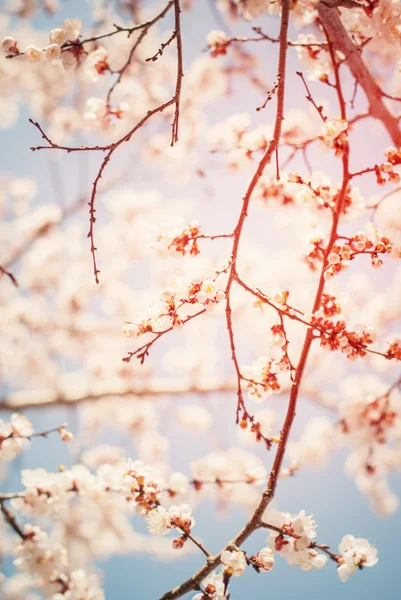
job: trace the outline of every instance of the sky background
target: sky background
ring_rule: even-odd
[[[344,585],[339,581],[334,564],[328,564],[323,571],[308,573],[289,566],[283,558],[277,557],[276,567],[271,573],[258,575],[250,569],[232,584],[232,600],[275,598],[294,600],[299,598],[337,600],[376,600],[380,596],[388,600],[400,600],[401,570],[399,564],[401,553],[401,524],[400,511],[389,517],[381,518],[374,514],[366,498],[359,493],[354,484],[343,472],[344,453],[337,453],[326,470],[303,469],[295,478],[280,481],[275,505],[282,510],[296,513],[301,509],[314,514],[318,525],[318,541],[332,545],[334,550],[344,534],[350,533],[358,537],[366,537],[379,548],[379,564],[374,568],[359,572]],[[165,562],[137,556],[116,556],[99,564],[104,574],[104,584],[107,600],[156,600],[166,591],[188,577],[203,564],[203,556],[194,552],[186,558]],[[14,129],[1,131],[1,170],[19,176],[35,176],[40,182],[40,199],[53,199],[55,192],[51,177],[55,172],[67,199],[72,186],[77,186],[78,163],[82,156],[59,156],[50,158],[39,153],[32,154],[28,146],[38,142],[37,132],[27,122],[29,111],[22,106],[20,116]],[[196,508],[197,534],[212,552],[217,552],[235,535],[246,519],[245,512],[238,509],[219,517],[217,507],[209,503]],[[19,458],[9,476],[1,485],[2,491],[15,490],[20,468],[44,467],[50,470],[69,461],[64,445],[56,438],[35,440],[30,451]],[[194,12],[183,15],[184,46],[187,65],[205,46],[205,35],[209,30],[222,28],[215,21],[206,1],[198,0]],[[173,443],[172,462],[177,470],[185,470],[189,459],[200,457],[210,450],[206,438],[186,436],[180,433],[180,440]],[[34,27],[49,30],[65,18],[78,16],[84,21],[84,28],[91,25],[86,1],[69,0],[62,3],[62,10],[52,19],[39,15],[33,19]],[[67,420],[75,430],[78,416],[70,409],[45,409],[26,413],[39,430]],[[305,95],[294,73],[297,64],[294,55],[290,54],[287,107],[296,106]],[[243,92],[236,100],[237,106],[229,106],[230,114],[254,108],[244,85]],[[238,195],[238,181],[219,174],[220,181],[214,183],[216,196],[220,185]],[[363,164],[375,150],[363,144],[363,132],[354,164]],[[221,445],[228,449],[234,442],[233,426],[226,424],[221,431]],[[295,435],[315,407],[302,400]],[[265,533],[251,537],[243,547],[253,553],[262,545]],[[275,68],[274,55],[268,54],[266,79],[273,82]],[[221,104],[208,117],[217,123],[227,112],[227,107]],[[276,32],[278,23],[275,19],[264,19],[261,23],[266,31]],[[401,495],[401,480],[398,476],[391,481],[394,491]],[[129,440],[117,440],[134,459]],[[95,166],[88,162],[88,181]],[[259,54],[272,52],[270,45],[264,47]],[[267,110],[259,119],[272,119]],[[88,252],[88,277],[92,275]],[[240,31],[248,33],[250,28],[244,25]],[[168,432],[174,440],[174,429]],[[172,185],[156,181],[156,185]],[[217,207],[216,220],[221,216]],[[183,194],[190,189],[183,186]],[[6,2],[0,2],[3,11]],[[369,178],[364,185],[369,186]]]

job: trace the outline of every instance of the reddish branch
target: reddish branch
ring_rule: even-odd
[[[228,281],[226,289],[226,318],[230,341],[232,357],[237,375],[237,382],[238,406],[244,406],[241,385],[241,375],[236,354],[232,320],[232,312],[230,300],[230,290],[236,274],[236,265],[240,240],[250,201],[253,192],[266,166],[270,162],[279,142],[283,117],[287,44],[287,39],[290,5],[290,0],[283,0],[280,34],[280,47],[278,72],[280,76],[277,94],[277,107],[273,141],[269,145],[261,161],[244,197],[242,208],[238,222],[234,231],[234,239],[230,264]],[[161,600],[173,600],[182,596],[188,592],[198,588],[204,578],[216,568],[220,561],[221,552],[215,556],[209,557],[207,562],[197,573],[177,587],[163,595]],[[260,526],[261,518],[264,511],[269,502],[267,492],[271,488],[270,483],[271,475],[269,479],[269,484],[263,495],[260,503],[252,517],[234,539],[232,543],[239,546]],[[280,441],[276,457],[280,451],[284,454],[285,445]],[[279,467],[275,476],[277,479]]]
[[[118,77],[111,87],[108,92],[106,101],[109,108],[110,102],[111,96],[115,88],[121,81],[123,77],[125,72],[131,63],[134,54],[137,48],[142,42],[151,27],[160,20],[164,18],[170,9],[173,5],[173,1],[170,1],[167,5],[155,18],[151,20],[146,23],[142,24],[142,30],[140,34],[131,49],[128,57],[125,63],[122,68],[118,72]],[[135,29],[129,31],[129,37]],[[172,36],[172,40],[175,36],[175,30]]]
[[[29,435],[22,434],[15,430],[12,431],[9,435],[5,436],[0,435],[0,449],[2,444],[6,440],[17,438],[31,440],[32,438],[39,437],[47,438],[49,434],[57,432],[63,434],[68,426],[68,423],[65,423],[60,426],[39,432],[35,432]]]
[[[308,86],[302,73],[302,72],[297,71],[296,73],[301,79],[303,83],[307,93],[306,98],[315,108],[323,122],[327,121],[327,117],[323,115],[323,106],[319,105],[317,105],[313,98],[311,94]]]
[[[284,99],[286,64],[288,23],[289,19],[289,7],[286,1],[283,6],[283,13],[280,32],[280,46],[278,66],[277,85],[277,103],[275,123],[273,137],[264,154],[253,177],[244,197],[241,212],[236,226],[234,230],[234,238],[230,261],[230,267],[227,285],[225,290],[226,296],[226,319],[230,342],[231,354],[237,376],[237,394],[238,398],[237,411],[237,423],[239,420],[239,414],[242,409],[246,415],[247,413],[243,397],[241,383],[242,378],[236,353],[233,327],[232,320],[232,313],[230,295],[232,284],[236,277],[237,273],[236,269],[240,240],[247,215],[249,204],[253,193],[259,181],[263,174],[265,168],[271,161],[272,157],[278,146],[281,133],[282,122],[284,118]]]
[[[242,43],[253,42],[268,41],[272,43],[280,43],[280,38],[274,38],[264,33],[261,28],[257,26],[253,26],[252,29],[260,37],[231,37],[223,43],[227,45],[234,43]],[[324,42],[294,42],[287,39],[287,47],[297,47],[316,48],[314,49],[322,48],[326,48],[327,44]]]
[[[174,326],[171,326],[159,332],[155,332],[155,337],[151,341],[144,344],[136,350],[132,352],[128,352],[127,356],[122,359],[125,362],[129,362],[133,357],[137,357],[143,365],[146,357],[149,353],[149,350],[154,343],[164,335],[174,329]],[[181,320],[181,323],[184,324],[193,319],[206,312],[206,309],[202,309],[196,313],[187,317],[187,318]]]
[[[113,31],[82,39],[78,39],[73,41],[66,41],[61,47],[61,51],[72,50],[79,51],[85,44],[99,41],[103,39],[109,38],[121,33],[127,33],[129,38],[134,33],[143,29],[148,29],[156,22],[165,16],[172,6],[173,6],[174,0],[169,0],[168,4],[162,12],[165,14],[160,14],[153,19],[131,27],[122,27],[115,24],[113,25],[115,29]],[[7,59],[12,59],[25,54],[24,52],[17,52],[6,56]]]
[[[183,74],[183,59],[182,46],[181,25],[180,14],[181,12],[179,0],[174,0],[175,22],[175,28],[174,33],[177,45],[177,72],[175,92],[173,99],[174,100],[175,108],[174,116],[172,126],[172,135],[171,146],[178,142],[178,132],[180,109],[181,90]]]
[[[257,107],[256,109],[258,112],[262,110],[267,106],[268,102],[272,99],[276,92],[278,88],[279,82],[279,77],[276,82],[274,84],[272,88],[268,93],[266,99],[262,105]]]
[[[177,41],[177,73],[175,91],[171,99],[151,110],[129,131],[117,141],[103,146],[92,146],[70,147],[57,145],[49,138],[38,123],[30,120],[33,125],[39,130],[42,136],[47,141],[48,146],[31,147],[32,151],[46,149],[59,149],[67,152],[84,151],[101,151],[106,152],[92,186],[92,191],[89,203],[89,212],[90,220],[88,235],[92,257],[93,267],[96,283],[100,284],[98,275],[100,271],[97,266],[96,255],[96,249],[94,238],[94,226],[96,222],[96,213],[95,204],[99,183],[106,167],[115,151],[125,142],[129,142],[133,135],[154,115],[162,112],[170,106],[175,106],[172,128],[172,145],[178,141],[178,128],[180,112],[180,103],[183,72],[182,41],[181,37],[180,10],[179,0],[172,0],[159,15],[152,20],[133,29],[124,30],[130,32],[140,28],[144,30],[139,37],[141,41],[151,26],[164,16],[173,4],[175,11],[175,37]],[[125,67],[124,65],[122,72],[127,68],[133,53],[139,43],[135,43]],[[120,76],[112,87],[112,90],[121,78]],[[119,27],[118,31],[125,31]]]
[[[11,272],[7,270],[2,266],[0,264],[0,273],[9,277],[9,278],[14,285],[14,286],[18,287],[19,285],[16,278],[15,277]]]
[[[352,74],[365,93],[369,104],[371,116],[381,121],[388,132],[393,142],[397,147],[401,147],[401,131],[398,120],[387,108],[382,99],[387,96],[377,84],[362,58],[361,49],[357,47],[349,36],[341,21],[338,10],[339,7],[350,8],[362,8],[361,4],[352,0],[320,0],[317,6],[318,13],[323,26],[326,31],[335,51],[342,53],[345,57],[345,62],[348,66]]]
[[[257,529],[263,526],[262,518],[264,513],[274,496],[277,487],[278,479],[295,415],[299,392],[310,350],[314,337],[312,328],[308,328],[305,336],[300,358],[295,374],[294,382],[291,388],[289,403],[277,450],[266,488],[252,517],[230,544],[226,548],[233,544],[239,547]],[[276,143],[269,147],[252,181],[244,200],[242,211],[236,228],[228,283],[226,292],[227,296],[226,314],[233,360],[238,378],[238,404],[243,403],[241,388],[241,377],[236,356],[231,314],[230,297],[230,288],[236,277],[236,261],[238,253],[238,247],[242,229],[247,213],[250,197],[264,167],[270,159],[278,143],[279,133]],[[337,239],[337,229],[340,217],[343,211],[347,189],[350,180],[349,165],[349,147],[345,146],[342,156],[342,184],[332,216],[332,223],[329,241],[324,252],[323,263],[313,304],[312,312],[315,313],[321,305],[325,284],[324,273],[328,264],[328,257]],[[189,579],[174,589],[162,596],[161,600],[173,600],[198,587],[206,576],[219,564],[221,553],[213,557],[195,574]],[[330,41],[334,37],[328,29],[327,39],[335,77],[335,86],[338,98],[342,118],[346,121],[346,109],[339,76],[339,67],[336,62],[334,49]],[[285,0],[283,4],[282,17],[282,24],[280,36],[282,61],[281,68],[285,67],[286,38],[287,32],[286,27],[289,11],[289,0]],[[282,117],[283,96],[284,88],[284,73],[278,93],[278,102],[282,108],[277,110],[275,133],[280,131],[280,124]],[[330,555],[327,547],[321,546],[323,550]],[[332,554],[331,558],[336,561],[336,555]]]

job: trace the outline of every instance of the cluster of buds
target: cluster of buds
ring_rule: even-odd
[[[293,366],[288,355],[288,341],[284,327],[282,323],[271,326],[271,345],[276,354],[276,358],[261,357],[250,366],[243,366],[241,370],[243,378],[246,383],[249,396],[256,401],[259,402],[264,399],[267,395],[278,391],[282,388],[277,376],[281,373],[292,372]],[[276,304],[283,306],[283,311],[288,308],[286,304],[288,296],[288,292],[276,292],[272,297]],[[258,434],[257,429],[254,433]]]
[[[393,250],[393,246],[387,237],[381,237],[373,241],[369,239],[363,231],[350,238],[344,238],[347,242],[343,245],[335,244],[331,252],[328,257],[329,266],[326,270],[324,276],[328,279],[346,269],[350,261],[354,259],[357,254],[369,254],[371,258],[371,263],[373,268],[380,268],[383,262],[378,255],[390,254]]]
[[[123,328],[123,333],[128,336],[133,336],[138,337],[147,333],[158,333],[163,332],[171,327],[177,328],[182,326],[185,321],[179,313],[179,309],[186,305],[190,305],[194,306],[199,305],[205,310],[209,312],[214,310],[219,302],[223,301],[225,297],[225,292],[219,289],[215,281],[197,277],[188,285],[178,278],[174,280],[172,285],[163,290],[160,297],[161,303],[149,308],[148,315],[140,314],[135,322],[125,321]]]
[[[47,533],[36,526],[25,524],[23,531],[23,536],[15,548],[15,553],[16,557],[14,564],[17,569],[31,576],[40,576],[43,580],[51,583],[55,583],[66,568],[68,564],[68,559],[66,549],[59,544],[55,544],[51,542]]]
[[[122,330],[124,334],[129,337],[132,335],[135,337],[138,337],[147,333],[155,332],[155,327],[157,323],[157,320],[153,318],[144,318],[136,323],[125,321]]]
[[[313,186],[311,181],[305,181],[297,172],[293,172],[288,175],[288,182],[299,184],[305,186],[305,193],[300,198],[306,201],[311,199],[315,201],[318,208],[329,208],[333,209],[335,206],[335,200],[328,185],[323,185]]]
[[[26,417],[17,413],[11,414],[10,422],[7,422],[0,419],[0,460],[11,461],[25,448],[28,442],[27,441],[33,433],[33,427]]]
[[[299,566],[304,570],[309,571],[313,569],[320,569],[326,565],[327,557],[319,553],[314,549],[314,540],[316,536],[316,523],[312,515],[306,515],[305,511],[301,511],[298,515],[293,516],[288,513],[279,513],[276,518],[279,531],[272,531],[268,539],[268,545],[286,559],[291,566]]]
[[[352,212],[358,211],[364,205],[364,201],[358,189],[358,188],[348,185],[343,196],[341,190],[332,190],[329,185],[313,185],[311,181],[305,180],[298,172],[293,172],[288,175],[287,182],[298,184],[303,186],[297,196],[300,200],[307,203],[314,202],[317,208],[335,210],[341,193],[341,203],[342,201],[341,214],[348,215]]]
[[[307,67],[308,79],[328,83],[328,76],[332,70],[330,56],[326,49],[321,46],[320,41],[314,34],[307,33],[309,34],[299,34],[297,40],[297,45],[295,49],[298,55],[299,61]]]
[[[99,127],[103,129],[108,129],[113,122],[113,118],[122,119],[125,114],[129,109],[129,105],[124,102],[119,103],[117,107],[113,108],[106,100],[100,98],[92,97],[86,101],[84,116],[84,119],[89,128],[94,128]]]
[[[148,530],[154,535],[160,536],[166,534],[172,529],[176,529],[182,531],[183,535],[173,540],[173,548],[178,549],[182,548],[190,535],[191,531],[195,524],[195,520],[192,514],[191,507],[188,505],[173,506],[168,510],[158,504],[152,508],[146,515],[146,519]]]
[[[377,555],[378,553],[376,548],[369,543],[367,539],[363,538],[356,538],[351,535],[345,535],[342,540],[339,546],[340,556],[337,557],[338,567],[337,571],[341,581],[344,582],[348,579],[348,577],[353,575],[357,569],[361,569],[367,567],[371,567],[376,565],[378,561]]]
[[[264,441],[267,451],[271,448],[273,443],[277,444],[281,441],[279,437],[269,437],[263,434],[262,428],[262,424],[258,421],[244,409],[243,414],[239,422],[239,426],[243,429],[247,429],[250,424],[250,430],[252,434],[254,434],[256,442]],[[253,476],[247,475],[245,481],[249,484],[253,483],[257,480]]]
[[[334,296],[324,293],[322,297],[320,309],[326,318],[330,318],[341,313],[341,308],[337,300]]]
[[[282,182],[272,181],[270,177],[261,177],[255,189],[254,197],[266,204],[271,200],[281,206],[288,206],[294,204],[294,197],[288,188],[290,187]]]
[[[386,183],[385,175],[387,175],[389,182],[396,183],[400,182],[400,176],[398,173],[394,172],[393,167],[401,164],[401,149],[397,149],[394,147],[390,147],[385,152],[387,160],[386,162],[380,165],[375,165],[374,168],[377,182],[380,186]]]
[[[355,406],[352,406],[348,416],[346,412],[344,417],[340,421],[341,429],[344,434],[368,433],[370,442],[374,441],[379,444],[384,444],[387,440],[389,430],[394,427],[397,414],[391,406],[389,393],[377,398],[365,405],[361,404],[359,410],[355,410]],[[367,471],[372,474],[376,469],[367,463]]]
[[[168,316],[170,319],[173,327],[179,327],[183,324],[181,318],[178,313],[178,309],[182,304],[183,301],[178,299],[176,294],[176,290],[172,287],[168,287],[163,290],[161,295],[161,299],[165,304],[167,311]]]
[[[390,359],[401,360],[401,340],[397,339],[391,344],[385,354],[386,358]]]
[[[206,39],[208,47],[210,51],[212,57],[216,57],[220,55],[225,55],[227,52],[227,48],[230,42],[230,40],[227,35],[222,31],[218,31],[214,30],[209,32]]]
[[[153,475],[150,469],[146,467],[142,461],[133,461],[129,460],[121,465],[123,471],[120,492],[129,502],[135,502],[135,507],[137,512],[143,515],[147,515],[150,511],[159,505],[159,501],[162,491],[158,482],[154,480]]]
[[[193,596],[192,600],[226,600],[226,585],[224,576],[224,572],[217,573],[214,571],[209,575],[202,581],[203,589],[201,592]]]
[[[217,304],[225,299],[225,292],[219,289],[214,280],[205,280],[200,277],[196,277],[191,283],[188,290],[188,297],[183,301],[192,304],[198,303],[203,306],[208,311],[213,311]]]
[[[280,366],[281,361],[278,362],[271,358],[266,357],[262,357],[250,366],[243,366],[241,369],[242,374],[247,386],[247,390],[250,397],[257,402],[261,402],[265,397],[271,393],[278,392],[281,388],[276,374],[281,371],[285,371],[290,368],[288,364],[284,364]]]
[[[110,66],[108,62],[108,52],[102,45],[95,50],[89,53],[86,60],[84,64],[84,72],[86,77],[89,81],[96,82],[99,78],[99,77],[110,71]]]
[[[178,290],[173,287],[168,287],[164,289],[161,295],[161,299],[165,302],[172,325],[176,327],[181,325],[182,321],[177,312],[178,308],[185,304],[189,304],[193,305],[200,304],[203,308],[209,312],[215,309],[218,303],[225,299],[225,292],[219,289],[217,285],[213,280],[208,280],[197,276],[190,284],[184,295],[180,295]]]
[[[342,119],[326,119],[322,125],[321,132],[318,138],[323,142],[325,146],[335,151],[335,155],[341,157],[348,147],[348,122]]]
[[[180,234],[173,239],[169,246],[169,249],[173,249],[184,256],[188,253],[193,256],[199,255],[199,251],[197,243],[197,239],[200,232],[200,228],[198,222],[191,222]]]
[[[157,231],[151,234],[157,240],[151,244],[160,256],[168,256],[180,254],[183,256],[188,254],[192,256],[199,255],[199,250],[197,240],[200,236],[200,226],[198,222],[194,221],[188,222],[182,217],[177,216],[173,217],[165,216],[157,227]]]
[[[183,535],[173,540],[173,548],[178,549],[182,548],[195,524],[195,520],[191,513],[191,509],[189,505],[182,505],[180,506],[174,506],[169,509],[169,513],[172,527],[181,530],[183,533]]]
[[[310,251],[306,254],[305,259],[308,265],[312,271],[317,271],[318,265],[322,262],[324,255],[323,239],[321,237],[317,237],[310,240],[309,245]]]
[[[368,346],[374,342],[374,333],[372,328],[366,328],[360,324],[355,331],[347,331],[345,322],[341,320],[335,322],[325,318],[313,316],[311,320],[311,324],[320,340],[321,347],[330,349],[331,351],[340,350],[351,360],[356,360],[358,356],[362,357],[366,355]]]
[[[67,69],[71,64],[71,58],[76,65],[77,59],[77,55],[83,52],[81,44],[73,44],[78,38],[82,29],[82,22],[78,19],[67,19],[62,22],[62,27],[51,30],[49,36],[49,45],[42,49],[32,45],[28,46],[23,52],[19,51],[18,42],[12,37],[7,37],[2,40],[2,47],[9,57],[22,55],[30,62],[38,62],[42,60],[51,63],[60,59]],[[63,47],[68,44],[68,50]]]

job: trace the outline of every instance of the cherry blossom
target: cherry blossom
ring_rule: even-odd
[[[225,574],[228,576],[232,576],[237,577],[243,575],[246,568],[246,561],[244,553],[240,551],[234,551],[224,550],[221,556],[221,560]]]
[[[339,546],[339,552],[341,553],[341,557],[339,561],[338,574],[341,581],[345,582],[358,568],[371,567],[377,564],[378,560],[377,555],[377,549],[371,546],[366,538],[356,538],[351,535],[346,535],[343,538]]]

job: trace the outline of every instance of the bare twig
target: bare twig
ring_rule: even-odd
[[[19,537],[24,541],[27,537],[18,523],[14,514],[5,504],[5,498],[0,499],[0,510],[3,515],[5,520]]]
[[[319,105],[317,105],[312,96],[309,88],[302,73],[302,72],[297,71],[296,73],[301,79],[303,83],[307,93],[306,98],[315,108],[323,122],[327,121],[327,117],[323,115],[323,106]]]
[[[4,267],[0,265],[0,272],[8,277],[14,285],[15,287],[19,287],[18,281],[12,273],[4,268]]]
[[[174,0],[175,22],[175,28],[174,32],[177,44],[177,72],[175,93],[173,98],[175,106],[174,116],[172,126],[172,133],[171,146],[178,142],[178,132],[180,112],[180,106],[181,92],[183,73],[183,56],[182,47],[181,24],[180,16],[181,12],[180,4],[179,0]]]

